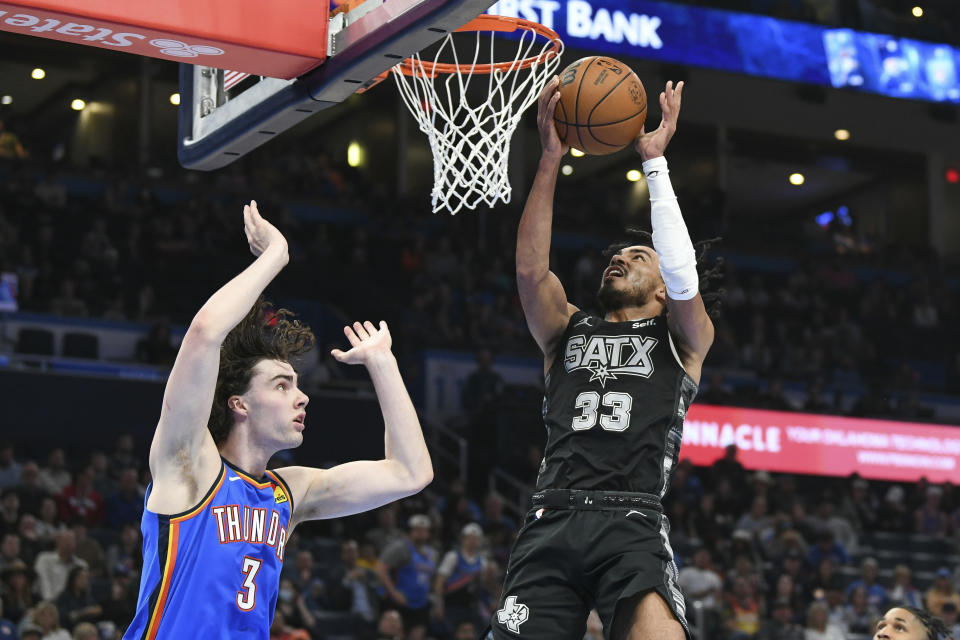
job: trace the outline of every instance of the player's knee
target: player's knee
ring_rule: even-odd
[[[682,626],[661,596],[655,591],[648,591],[631,597],[618,603],[612,625],[611,640],[686,640],[686,635]]]

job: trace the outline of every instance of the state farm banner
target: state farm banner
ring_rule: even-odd
[[[915,481],[924,476],[932,482],[960,481],[960,428],[926,424],[693,404],[686,415],[680,457],[699,465],[710,465],[722,456],[724,447],[732,443],[739,448],[738,458],[746,468],[780,472],[836,476],[845,476],[855,472],[866,478],[896,481]]]
[[[251,74],[287,79],[298,77],[326,60],[329,4],[312,0],[274,0],[268,3],[257,0],[166,0],[162,2],[127,2],[123,0],[88,0],[73,2],[62,0],[2,0],[0,4],[0,30],[182,62],[242,71]]]

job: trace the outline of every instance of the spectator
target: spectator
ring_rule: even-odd
[[[484,507],[483,518],[481,523],[482,527],[491,538],[501,532],[512,532],[517,530],[517,522],[504,513],[504,502],[502,496],[495,492],[489,492],[484,501]]]
[[[134,451],[134,443],[133,436],[128,433],[123,433],[118,436],[115,443],[115,449],[110,458],[110,468],[114,470],[118,473],[123,470],[131,468],[139,470],[141,465],[139,460]]]
[[[936,616],[941,616],[943,605],[947,602],[951,602],[960,609],[960,596],[954,586],[952,580],[952,574],[948,568],[942,567],[936,573],[934,582],[925,594],[925,599],[926,609]]]
[[[876,621],[881,615],[880,610],[869,602],[867,588],[861,585],[852,590],[847,603],[843,611],[843,618],[847,631],[856,634],[868,634],[872,631]]]
[[[940,501],[943,490],[937,486],[926,487],[924,504],[914,512],[914,531],[919,534],[940,538],[947,534],[948,518],[940,509]]]
[[[376,640],[404,640],[404,625],[403,620],[399,612],[394,609],[388,609],[381,614],[377,627],[377,631]]]
[[[758,495],[753,499],[749,513],[744,514],[737,522],[736,528],[748,532],[754,540],[760,540],[768,531],[771,525],[771,521],[768,512],[768,505],[767,498],[762,495]]]
[[[710,375],[709,382],[704,391],[698,394],[697,403],[717,405],[727,405],[732,403],[733,395],[727,385],[723,375],[719,372],[714,372]]]
[[[58,508],[54,499],[48,496],[42,499],[40,506],[39,516],[36,525],[38,538],[46,543],[52,544],[59,535],[66,527],[58,520]]]
[[[93,489],[94,472],[91,466],[87,466],[75,476],[74,482],[63,489],[59,497],[61,520],[68,524],[80,523],[95,527],[99,526],[104,521],[104,505],[102,496]]]
[[[712,557],[710,551],[705,548],[700,548],[694,553],[693,564],[679,571],[678,583],[687,598],[688,602],[699,603],[705,614],[706,633],[709,638],[715,632],[721,610],[722,596],[722,579],[712,566]]]
[[[489,349],[484,348],[477,351],[476,356],[477,367],[469,375],[465,381],[461,397],[461,404],[466,411],[475,417],[496,404],[503,391],[503,378],[492,368],[492,356]]]
[[[804,632],[804,640],[846,640],[843,631],[834,624],[828,622],[828,610],[826,604],[819,601],[815,601],[808,607],[807,616],[807,623]]]
[[[19,621],[38,602],[33,587],[33,577],[32,572],[26,564],[18,560],[0,572],[3,583],[2,591],[0,591],[7,616],[14,621]]]
[[[81,622],[93,622],[99,619],[102,613],[102,608],[93,597],[90,587],[90,571],[84,567],[74,566],[68,576],[66,586],[57,599],[56,604],[59,611],[66,621],[71,626]]]
[[[131,467],[121,471],[117,490],[109,495],[106,502],[107,524],[112,529],[119,529],[127,524],[139,524],[142,515],[144,500],[138,489],[137,482],[137,471]]]
[[[820,590],[825,594],[830,591],[840,591],[843,595],[845,591],[845,584],[844,580],[837,572],[837,565],[835,560],[831,557],[822,558],[817,566],[816,573],[811,582],[811,588],[813,592]]]
[[[947,601],[943,605],[940,617],[949,632],[949,636],[953,639],[960,638],[960,621],[958,621],[958,607],[952,602]]]
[[[375,628],[379,603],[377,592],[378,582],[373,570],[358,564],[358,546],[356,540],[346,540],[341,543],[340,565],[333,569],[328,579],[328,603],[331,609],[339,611],[349,611],[354,623],[354,636],[365,637]]]
[[[855,590],[861,587],[865,589],[867,598],[869,604],[877,613],[878,618],[881,611],[885,610],[888,600],[886,589],[876,582],[879,566],[877,560],[871,557],[867,557],[861,562],[860,573],[860,578],[848,585],[846,592],[846,599],[850,601]]]
[[[37,521],[35,517],[28,513],[24,513],[21,517],[18,527],[18,531],[21,549],[20,556],[24,561],[30,564],[35,560],[37,554],[48,546],[40,538],[37,531]]]
[[[427,515],[418,514],[411,517],[408,522],[409,532],[405,539],[393,543],[384,550],[377,565],[376,574],[386,589],[388,597],[401,613],[408,636],[408,640],[424,640],[430,615],[429,598],[431,585],[436,568],[436,553],[429,545],[431,523]]]
[[[746,472],[743,466],[736,457],[738,452],[736,444],[730,444],[725,447],[723,457],[717,460],[712,467],[714,482],[718,484],[721,479],[725,479],[729,481],[731,490],[735,492],[740,492],[746,487]]]
[[[105,577],[107,567],[105,555],[103,548],[97,540],[87,535],[87,528],[81,524],[76,524],[72,528],[75,534],[76,540],[76,555],[85,562],[92,575],[97,578]]]
[[[912,572],[909,566],[903,564],[899,564],[894,568],[893,577],[893,585],[889,593],[889,601],[892,606],[896,606],[905,605],[919,609],[923,609],[923,599],[921,593],[912,583]]]
[[[823,498],[817,506],[816,515],[810,518],[810,524],[813,529],[820,531],[827,530],[832,533],[837,543],[848,553],[856,553],[857,536],[849,521],[842,517],[835,514],[835,505],[829,498]]]
[[[97,450],[91,454],[89,466],[93,469],[93,476],[92,485],[94,490],[100,495],[105,497],[110,495],[115,489],[115,483],[109,465],[109,459],[103,451]]]
[[[14,459],[14,452],[12,444],[8,442],[0,443],[0,491],[18,485],[21,477],[22,469],[22,465]]]
[[[270,630],[269,640],[310,640],[310,635],[307,630],[300,628],[295,628],[287,624],[285,617],[279,605],[275,611]]]
[[[55,496],[60,494],[66,486],[70,485],[71,479],[70,473],[65,469],[65,455],[63,449],[59,448],[55,448],[49,453],[47,466],[40,470],[38,480],[38,485],[49,494]]]
[[[138,526],[128,523],[121,528],[118,541],[109,546],[105,554],[105,564],[114,574],[120,567],[128,574],[137,572],[142,561],[140,538],[140,530]]]
[[[52,602],[44,601],[37,605],[26,617],[28,624],[31,623],[39,627],[43,640],[71,640],[69,632],[60,626],[60,618],[59,613],[56,607]]]
[[[456,624],[454,629],[453,640],[476,640],[478,637],[477,625],[467,620],[463,620]]]
[[[900,485],[893,485],[887,491],[877,517],[878,526],[884,531],[896,533],[908,532],[913,530],[913,525],[910,521],[910,514],[905,505],[905,491]]]
[[[20,536],[16,533],[6,533],[0,540],[0,572],[18,561],[23,561],[21,554],[21,541]]]
[[[0,158],[7,159],[24,159],[29,155],[17,136],[6,128],[2,120],[0,123]]]
[[[172,343],[169,323],[165,321],[158,321],[151,326],[146,337],[137,342],[135,349],[135,359],[139,362],[161,366],[171,366],[176,356],[177,350]]]
[[[44,600],[54,601],[64,589],[70,571],[76,566],[87,568],[86,562],[76,556],[76,534],[70,530],[65,530],[58,535],[55,550],[40,553],[35,562],[35,570],[38,581],[40,594]]]
[[[725,626],[728,632],[728,640],[753,640],[759,631],[760,619],[760,606],[753,587],[747,579],[737,576],[733,581],[733,591],[725,595],[725,608],[724,612]]]
[[[832,532],[827,530],[819,532],[817,540],[817,544],[811,547],[807,563],[811,566],[818,566],[822,558],[830,557],[839,565],[844,566],[849,564],[850,560],[849,556],[843,546],[836,542]]]
[[[124,629],[129,625],[136,609],[138,591],[136,582],[131,579],[131,575],[127,567],[121,565],[113,568],[110,579],[109,594],[102,602],[103,610],[102,618],[113,623],[117,628]]]
[[[782,598],[776,600],[771,610],[771,619],[764,621],[757,636],[757,640],[804,640],[804,628],[792,621],[797,616],[789,599]]]
[[[73,629],[72,640],[100,640],[100,635],[96,626],[88,622],[84,622],[79,624]]]
[[[445,621],[452,626],[462,621],[470,621],[479,625],[485,622],[478,617],[479,604],[480,578],[486,567],[486,561],[481,552],[483,541],[483,531],[479,524],[469,523],[462,528],[459,548],[452,549],[446,553],[438,567],[434,581],[434,600],[437,618]]]
[[[399,508],[395,502],[383,506],[376,511],[377,526],[367,531],[365,535],[366,540],[372,543],[376,552],[379,553],[392,543],[405,538],[403,531],[396,524],[397,509]]]
[[[20,516],[20,501],[18,493],[15,489],[8,489],[3,492],[2,498],[0,498],[0,534],[15,533]]]
[[[32,514],[36,516],[39,515],[40,507],[44,498],[51,496],[39,483],[40,470],[37,464],[31,460],[23,462],[20,482],[17,490],[21,500],[23,512]]]
[[[288,579],[281,579],[278,591],[278,598],[274,615],[280,615],[283,621],[279,626],[275,624],[271,627],[271,638],[275,637],[287,640],[296,640],[301,638],[309,640],[310,636],[308,631],[316,626],[316,619],[307,605],[304,593],[296,591],[294,583]]]
[[[861,478],[855,478],[851,485],[851,491],[845,498],[841,510],[841,516],[850,522],[856,531],[861,532],[874,530],[876,524],[877,510],[876,501],[869,492],[869,483]]]

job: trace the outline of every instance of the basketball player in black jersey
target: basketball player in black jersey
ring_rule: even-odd
[[[516,255],[519,292],[529,329],[544,354],[546,447],[532,504],[511,555],[498,609],[492,616],[490,638],[582,639],[589,609],[597,607],[608,639],[651,640],[683,640],[690,637],[668,537],[669,526],[660,506],[679,454],[684,415],[696,392],[704,358],[713,340],[714,329],[699,292],[696,256],[669,180],[664,152],[676,128],[683,85],[668,82],[660,97],[663,119],[656,131],[642,132],[636,143],[650,189],[653,246],[633,245],[616,250],[604,272],[599,297],[605,316],[590,316],[568,302],[563,286],[549,267],[553,201],[558,167],[566,150],[554,129],[553,114],[559,95],[555,77],[540,95],[538,121],[543,153],[519,226]]]

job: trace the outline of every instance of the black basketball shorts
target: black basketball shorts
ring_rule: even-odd
[[[491,617],[492,639],[583,640],[589,610],[597,608],[608,640],[618,601],[655,590],[662,597],[684,629],[688,640],[691,636],[685,617],[685,602],[677,584],[677,571],[669,544],[669,524],[661,510],[647,507],[616,507],[600,510],[585,510],[574,508],[542,508],[535,506],[527,514],[510,556],[499,605]]]

